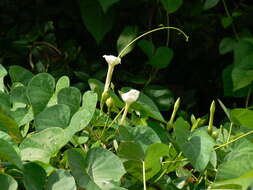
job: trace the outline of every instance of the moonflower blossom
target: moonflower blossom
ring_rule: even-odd
[[[117,65],[121,63],[121,59],[118,57],[111,55],[103,55],[103,59],[104,57],[106,61],[109,65],[113,66]]]
[[[124,112],[119,124],[122,125],[124,125],[127,113],[130,106],[130,105],[138,99],[140,94],[140,91],[133,89],[123,94],[121,94],[121,96],[123,100],[125,103]]]
[[[137,100],[140,94],[140,91],[133,89],[121,95],[122,98],[125,103],[130,104],[131,104]]]

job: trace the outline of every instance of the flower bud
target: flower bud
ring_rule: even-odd
[[[106,61],[110,66],[114,66],[117,65],[121,63],[121,59],[118,57],[116,57],[112,55],[103,55],[103,59],[104,57]]]
[[[112,98],[110,97],[106,100],[106,104],[108,108],[112,108],[114,106],[114,102]]]
[[[121,96],[124,102],[130,105],[131,104],[137,100],[139,96],[140,92],[137,90],[133,89],[123,94],[121,94]]]

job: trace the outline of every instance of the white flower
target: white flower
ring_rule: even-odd
[[[139,96],[140,92],[137,90],[133,89],[123,94],[121,94],[121,96],[124,102],[128,104],[131,104],[137,100]]]
[[[106,61],[109,65],[113,66],[117,65],[121,63],[121,59],[118,57],[116,57],[112,55],[103,55],[103,59],[104,57]]]

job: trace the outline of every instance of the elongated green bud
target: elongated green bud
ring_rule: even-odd
[[[208,132],[211,136],[212,134],[213,122],[214,118],[215,108],[215,101],[213,100],[210,107],[210,115],[209,119]]]
[[[167,124],[167,130],[170,130],[173,126],[173,124],[175,117],[180,105],[180,96],[176,101],[174,105],[174,108],[170,119],[168,123]]]

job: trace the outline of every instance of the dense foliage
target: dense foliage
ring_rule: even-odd
[[[252,22],[253,6],[245,0],[234,1],[218,0],[191,0],[85,0],[56,2],[48,0],[25,1],[4,0],[0,2],[0,169],[0,182],[2,190],[82,190],[128,190],[213,189],[253,189],[253,165],[251,152],[253,152],[253,113],[252,109],[253,51]],[[136,95],[129,103],[127,99],[129,91]],[[105,54],[112,54],[119,57],[101,56]]]

